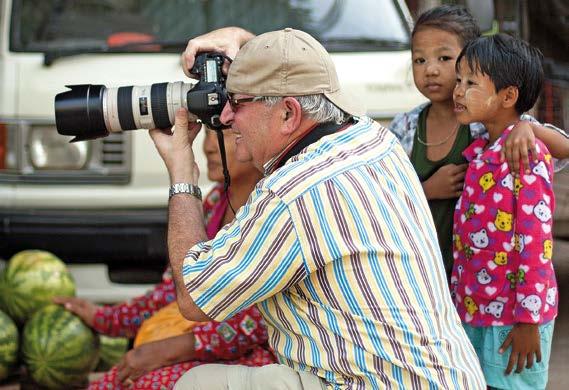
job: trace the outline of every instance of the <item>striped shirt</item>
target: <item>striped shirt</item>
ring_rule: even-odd
[[[450,298],[435,230],[425,197],[413,168],[402,148],[391,133],[368,118],[361,117],[355,125],[315,142],[258,183],[245,206],[238,211],[235,221],[226,227],[212,240],[198,244],[188,251],[182,270],[187,290],[194,301],[206,314],[217,320],[222,320],[255,303],[267,322],[271,344],[280,362],[300,371],[309,371],[325,379],[332,388],[424,388],[485,389],[483,376],[475,353],[464,332]]]

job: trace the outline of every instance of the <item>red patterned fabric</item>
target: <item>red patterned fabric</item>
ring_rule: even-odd
[[[194,328],[195,341],[195,360],[176,364],[155,370],[137,379],[133,387],[123,387],[132,389],[171,389],[179,378],[191,368],[201,364],[222,361],[226,364],[237,364],[249,366],[259,366],[274,363],[275,359],[267,344],[268,335],[264,321],[256,308],[252,307],[239,313],[225,322],[209,322]],[[158,310],[176,299],[175,289],[170,270],[163,274],[163,281],[145,295],[114,306],[104,306],[96,312],[94,328],[100,333],[112,336],[121,336],[134,337],[142,322]],[[218,185],[208,195],[204,201],[204,213],[209,239],[220,227],[221,221],[227,207],[227,197],[223,195],[223,185]],[[103,376],[90,384],[89,389],[123,389],[122,385],[118,382],[116,366]],[[212,224],[216,225],[216,229],[211,228]]]

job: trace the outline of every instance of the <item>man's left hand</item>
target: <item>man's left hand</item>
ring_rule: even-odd
[[[176,112],[174,128],[168,130],[156,129],[149,130],[149,133],[155,145],[169,172],[171,183],[188,183],[197,184],[199,176],[199,170],[196,163],[192,147],[194,141],[202,125],[195,122],[188,122],[188,113],[185,108],[181,108]]]

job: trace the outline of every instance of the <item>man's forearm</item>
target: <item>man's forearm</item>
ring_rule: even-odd
[[[170,264],[172,269],[173,277],[176,287],[177,301],[181,312],[186,318],[196,321],[207,321],[211,320],[196,305],[186,289],[182,275],[182,268],[184,259],[186,254],[189,249],[198,243],[207,240],[207,236],[205,230],[203,214],[201,201],[192,195],[186,194],[177,194],[170,199],[169,206],[168,237],[168,248]]]

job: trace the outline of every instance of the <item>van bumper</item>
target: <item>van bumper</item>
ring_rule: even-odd
[[[126,268],[131,266],[164,269],[167,262],[166,248],[167,208],[118,210],[80,210],[74,211],[58,209],[35,209],[17,210],[0,208],[0,258],[9,259],[13,254],[25,249],[40,249],[50,251],[67,263],[105,263],[111,268],[116,267]]]

